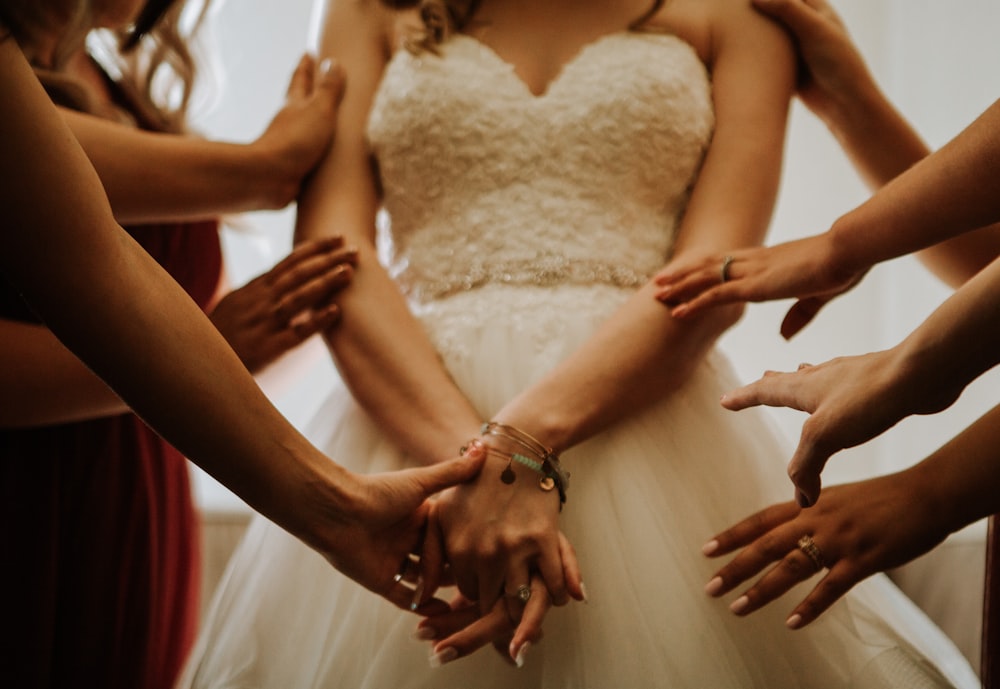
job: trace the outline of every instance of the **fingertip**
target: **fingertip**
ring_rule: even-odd
[[[787,619],[785,623],[787,628],[791,630],[797,630],[804,626],[804,622],[802,617],[799,613],[794,613]]]
[[[707,556],[711,556],[719,550],[720,544],[719,540],[716,538],[714,538],[702,546],[702,551],[703,555]]]

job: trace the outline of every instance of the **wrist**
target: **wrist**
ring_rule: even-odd
[[[259,210],[281,210],[297,199],[301,185],[301,176],[299,168],[290,161],[288,155],[279,147],[271,146],[267,140],[259,139],[245,146],[246,152],[245,168],[247,172],[249,187],[253,192]]]

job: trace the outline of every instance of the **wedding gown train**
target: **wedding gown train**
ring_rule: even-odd
[[[700,547],[710,535],[790,493],[783,467],[790,450],[777,440],[763,411],[723,411],[718,396],[739,385],[722,354],[712,352],[684,385],[656,405],[563,454],[574,480],[560,524],[577,549],[591,601],[550,611],[544,639],[529,651],[524,668],[514,670],[489,649],[434,670],[428,665],[428,645],[410,639],[417,621],[338,574],[319,555],[258,516],[229,565],[182,683],[182,687],[307,689],[512,688],[853,688],[978,686],[969,665],[937,629],[883,577],[870,578],[804,631],[789,632],[783,618],[805,588],[744,619],[701,591],[718,564],[700,556]],[[540,97],[532,94],[508,64],[481,42],[460,34],[443,45],[440,56],[399,52],[388,65],[369,119],[369,135],[384,184],[386,261],[457,383],[485,418],[573,351],[664,262],[715,123],[708,74],[691,47],[674,36],[619,31],[586,46]],[[407,465],[404,456],[384,438],[343,387],[336,387],[307,432],[324,451],[355,471],[385,471]]]

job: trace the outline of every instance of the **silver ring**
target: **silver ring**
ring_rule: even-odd
[[[810,535],[806,534],[801,537],[797,544],[798,549],[808,556],[815,566],[817,571],[821,571],[825,566],[821,551],[815,543]]]
[[[516,596],[521,602],[526,604],[530,600],[532,593],[531,589],[529,585],[523,584],[518,587],[516,591]]]
[[[720,273],[721,275],[721,282],[724,283],[728,282],[730,278],[729,273],[729,269],[735,258],[731,255],[726,255],[723,260]]]
[[[407,574],[407,570],[411,563],[416,563],[415,557],[411,554],[407,554],[402,561],[400,566],[393,578],[394,583],[400,583],[404,581]]]

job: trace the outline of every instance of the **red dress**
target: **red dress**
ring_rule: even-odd
[[[31,429],[0,430],[0,471],[2,485],[0,524],[2,616],[7,631],[0,666],[1,685],[23,689],[97,687],[104,689],[168,689],[176,677],[196,631],[200,577],[197,527],[186,460],[131,413],[92,421]],[[203,308],[217,291],[222,261],[215,222],[135,228],[129,232],[159,261]],[[9,286],[0,284],[0,317],[38,322]]]

